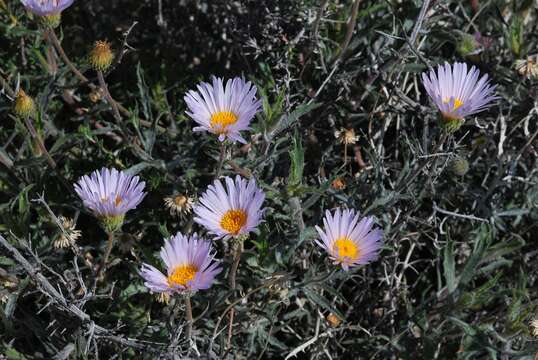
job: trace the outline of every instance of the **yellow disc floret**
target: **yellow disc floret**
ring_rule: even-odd
[[[228,210],[222,217],[220,223],[221,228],[231,234],[237,235],[241,229],[246,223],[247,219],[247,213],[243,210],[240,209],[236,210]]]
[[[231,125],[237,122],[238,118],[237,115],[232,112],[228,111],[221,111],[216,113],[211,116],[210,126],[219,133],[226,133],[227,126]]]
[[[346,237],[343,237],[338,239],[334,242],[333,249],[336,255],[341,259],[347,258],[353,261],[359,258],[360,252],[356,244],[350,239]]]
[[[189,264],[185,264],[187,265],[182,265],[175,267],[172,273],[168,277],[168,282],[170,286],[178,286],[176,285],[186,286],[188,282],[193,280],[198,270],[196,266]]]
[[[29,117],[34,115],[36,111],[35,101],[29,96],[21,89],[17,93],[14,105],[14,111],[18,116],[23,117]]]
[[[98,71],[104,71],[108,69],[112,63],[114,56],[109,43],[105,41],[96,41],[94,47],[90,52],[89,59],[90,63],[93,68]]]

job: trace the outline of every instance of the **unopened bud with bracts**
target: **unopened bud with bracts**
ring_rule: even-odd
[[[461,33],[458,41],[456,45],[456,50],[461,57],[467,58],[476,55],[480,54],[480,45],[476,39],[473,35],[465,33]]]
[[[42,25],[46,28],[54,29],[58,27],[60,25],[61,21],[61,13],[55,13],[57,14],[53,14],[40,17],[40,21]]]
[[[17,93],[15,100],[14,107],[14,113],[20,117],[27,118],[35,115],[36,111],[36,106],[34,100],[29,96],[21,89]]]
[[[105,71],[109,68],[112,63],[114,56],[109,43],[105,41],[96,41],[93,48],[90,53],[89,57],[89,61],[93,69],[97,71]]]
[[[458,156],[453,160],[451,164],[451,168],[454,174],[458,176],[464,176],[469,170],[469,164],[467,160],[462,157]]]

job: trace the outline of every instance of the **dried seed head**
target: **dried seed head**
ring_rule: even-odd
[[[164,200],[165,206],[169,209],[171,216],[183,216],[188,214],[191,212],[193,204],[194,204],[194,200],[186,195],[182,194],[177,194],[170,197],[166,197]]]
[[[520,59],[515,61],[514,66],[520,75],[524,76],[528,78],[538,78],[538,55],[530,56],[526,59]]]
[[[61,216],[59,216],[59,219],[65,232],[62,232],[54,242],[54,248],[66,248],[71,246],[75,244],[77,239],[81,237],[81,231],[75,229],[75,224],[73,219]]]
[[[336,315],[332,313],[330,313],[326,318],[329,323],[331,326],[332,327],[337,327],[341,324],[342,320]]]
[[[534,318],[530,323],[530,328],[531,332],[534,337],[538,338],[538,318]]]
[[[97,71],[105,71],[109,68],[112,63],[114,56],[109,43],[105,41],[96,41],[94,47],[90,53],[89,60],[92,67]]]
[[[355,135],[355,133],[354,129],[347,129],[343,128],[340,130],[335,131],[334,135],[340,142],[341,143],[347,145],[351,144],[355,144],[358,140],[359,136]]]
[[[331,187],[336,190],[341,190],[345,189],[346,185],[344,178],[338,177],[336,179],[335,178],[331,184]]]

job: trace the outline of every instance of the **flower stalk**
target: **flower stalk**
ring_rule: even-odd
[[[107,263],[111,253],[115,239],[114,232],[109,232],[108,235],[107,242],[107,246],[104,254],[100,264],[97,270],[93,287],[93,292],[95,292],[96,287],[97,283],[103,275],[105,271]]]
[[[185,296],[185,314],[187,322],[186,332],[187,340],[190,341],[192,336],[193,321],[192,308],[190,297],[190,295],[186,295],[188,296]]]
[[[244,239],[236,239],[234,258],[229,274],[229,285],[234,295],[237,287],[236,280],[236,276],[244,246]],[[230,349],[231,345],[231,341],[233,333],[233,326],[235,311],[234,306],[230,309],[228,326],[227,343],[226,348]]]
[[[220,152],[219,159],[215,175],[216,180],[217,179],[220,177],[222,170],[226,157],[226,142],[221,142],[220,145]]]

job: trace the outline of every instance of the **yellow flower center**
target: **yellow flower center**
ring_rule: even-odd
[[[343,237],[336,240],[333,246],[334,251],[337,253],[340,258],[348,258],[352,260],[357,259],[360,254],[360,252],[356,244],[350,239],[346,237]]]
[[[168,282],[170,286],[179,285],[186,286],[189,281],[193,280],[198,270],[198,268],[193,265],[188,264],[186,265],[177,266],[173,271],[172,274],[168,276]]]
[[[114,56],[109,43],[105,41],[97,41],[94,46],[94,47],[90,53],[90,57],[89,59],[91,64],[95,70],[103,71],[108,69],[108,68],[112,63]]]
[[[236,210],[228,210],[223,216],[220,222],[221,228],[231,234],[237,235],[242,227],[246,224],[247,219],[247,215],[245,211],[240,209]]]
[[[463,105],[463,101],[457,98],[454,101],[454,105],[453,110],[456,110]],[[451,98],[447,98],[442,101],[446,104],[450,103]]]
[[[211,116],[210,126],[214,129],[219,133],[226,133],[226,127],[235,123],[238,119],[237,115],[232,112],[228,111],[222,111],[216,113]]]

